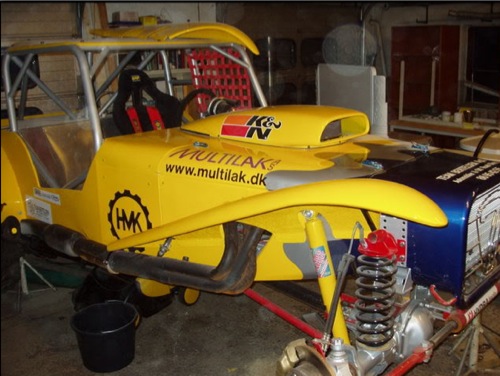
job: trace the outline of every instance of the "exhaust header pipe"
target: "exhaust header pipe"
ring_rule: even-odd
[[[216,267],[174,259],[133,253],[123,250],[108,252],[106,246],[85,238],[82,234],[59,225],[52,225],[36,220],[22,220],[20,226],[22,235],[29,235],[38,237],[50,247],[70,257],[79,257],[88,262],[107,269],[111,273],[119,273],[156,281],[169,285],[186,287],[209,292],[231,294],[240,294],[252,285],[256,272],[256,247],[262,235],[262,230],[255,227],[249,227],[245,238],[241,240],[234,222],[224,224],[225,244],[224,252],[220,262]]]

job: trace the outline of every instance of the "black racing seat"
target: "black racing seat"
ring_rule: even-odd
[[[127,69],[121,73],[118,84],[118,95],[113,105],[113,119],[116,125],[122,134],[129,134],[167,128],[180,127],[182,120],[181,104],[178,99],[159,90],[151,79],[145,72],[135,69]],[[127,106],[127,102],[132,98],[132,106]],[[149,98],[147,98],[143,95],[145,92]]]

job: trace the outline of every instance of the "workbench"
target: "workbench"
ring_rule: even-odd
[[[433,139],[433,146],[447,148],[459,148],[459,141],[464,138],[475,136],[479,136],[485,133],[486,129],[481,128],[467,129],[458,124],[436,120],[431,120],[421,119],[409,120],[404,118],[391,121],[389,124],[389,132],[404,132],[429,136]]]

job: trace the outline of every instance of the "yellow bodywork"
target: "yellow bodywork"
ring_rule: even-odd
[[[313,249],[326,249],[331,239],[350,239],[355,225],[359,224],[368,230],[370,221],[377,225],[382,214],[433,227],[444,227],[448,221],[442,210],[428,197],[405,185],[373,178],[379,171],[363,164],[370,156],[371,149],[386,146],[391,150],[390,158],[403,161],[413,157],[398,151],[396,142],[385,139],[362,138],[370,132],[367,115],[354,110],[324,106],[290,105],[234,111],[190,122],[180,127],[106,138],[94,148],[92,142],[93,128],[76,117],[60,124],[13,130],[3,120],[1,137],[2,191],[2,223],[9,217],[36,220],[65,227],[103,246],[106,252],[132,252],[155,259],[162,257],[175,260],[185,260],[206,266],[217,266],[223,257],[225,244],[224,224],[234,222],[263,229],[264,236],[255,251],[257,255],[255,281],[317,279],[291,256],[290,249],[307,261]],[[98,38],[87,41],[59,41],[18,43],[9,49],[14,55],[68,47],[99,51],[109,45],[118,45],[124,49],[173,47],[200,48],[213,42],[226,46],[239,45],[258,55],[257,48],[251,39],[239,30],[224,24],[183,24],[93,31]],[[137,278],[141,291],[151,297],[169,294],[172,286],[150,279]],[[319,279],[323,300],[328,307],[336,284],[331,257],[328,262],[331,273]],[[50,164],[58,178],[53,185],[44,182],[39,162]],[[348,341],[345,325],[339,318],[334,327],[335,334]],[[188,290],[187,303],[195,301],[196,294]],[[36,143],[46,139],[43,151]],[[309,219],[304,213],[315,213]]]
[[[161,226],[146,232],[140,233],[108,244],[109,251],[131,247],[135,244],[143,244],[208,227],[215,223],[223,223],[235,220],[257,225],[261,219],[266,224],[266,215],[272,218],[286,216],[288,212],[300,212],[306,208],[315,208],[324,206],[327,213],[330,206],[334,207],[364,209],[376,212],[383,212],[390,215],[434,227],[446,226],[447,220],[443,212],[429,199],[414,189],[395,183],[370,179],[358,179],[338,181],[324,182],[255,195],[248,198],[224,204]]]
[[[238,29],[226,24],[218,23],[181,23],[179,24],[172,24],[123,28],[95,29],[91,33],[98,36],[112,38],[135,38],[143,40],[168,41],[172,42],[179,39],[184,40],[191,40],[193,44],[199,43],[200,40],[206,43],[210,43],[210,39],[219,42],[236,43],[247,48],[253,53],[257,55],[260,53],[254,42],[245,34]]]
[[[181,129],[171,129],[106,139],[91,163],[86,179],[80,189],[68,189],[40,187],[28,151],[17,134],[2,131],[2,181],[14,180],[21,170],[24,178],[2,190],[2,202],[9,202],[2,210],[2,221],[11,214],[21,219],[28,217],[22,203],[32,197],[45,203],[52,223],[59,223],[107,246],[109,251],[140,248],[142,253],[155,256],[166,238],[174,239],[166,256],[181,259],[188,256],[191,261],[216,266],[222,255],[224,239],[221,224],[234,221],[260,227],[272,235],[258,256],[257,280],[304,279],[303,272],[284,254],[284,244],[306,242],[305,226],[301,213],[305,210],[313,210],[325,218],[336,238],[349,238],[356,221],[367,225],[359,209],[368,210],[376,224],[381,213],[437,228],[447,224],[446,216],[432,200],[414,189],[392,182],[367,178],[329,180],[297,185],[271,191],[266,188],[265,182],[270,173],[285,171],[319,172],[335,167],[339,156],[361,162],[369,153],[365,147],[349,141],[354,136],[346,131],[346,142],[328,140],[323,147],[317,137],[332,119],[360,115],[347,109],[322,108],[311,117],[311,106],[291,106],[295,116],[281,118],[282,110],[260,109],[255,113],[265,113],[283,121],[281,128],[276,130],[276,138],[255,139],[250,143],[215,135],[227,116],[222,115],[189,124]],[[312,146],[288,147],[272,146],[287,142],[287,130],[292,144],[298,143],[294,127],[308,126],[310,136],[302,138]],[[144,282],[145,294],[159,296],[157,282]],[[246,117],[250,111],[244,110],[241,115]],[[46,202],[50,195],[57,198]],[[361,135],[367,130],[359,127]],[[42,192],[35,196],[35,188]]]

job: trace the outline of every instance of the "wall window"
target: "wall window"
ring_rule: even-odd
[[[500,90],[500,27],[469,27],[468,34],[467,67],[465,81],[465,101],[476,106],[478,105],[491,104],[498,105],[499,101],[498,94]],[[498,95],[493,95],[494,91]]]

